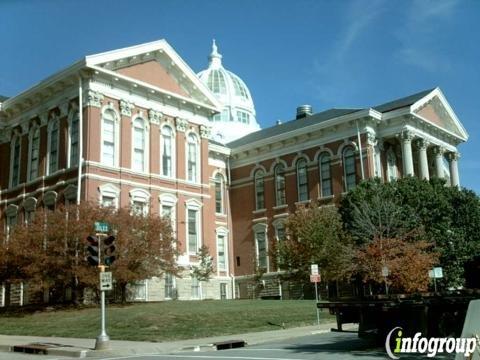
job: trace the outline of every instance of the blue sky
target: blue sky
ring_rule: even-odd
[[[460,173],[462,185],[480,192],[480,121],[478,117],[480,73],[480,1],[458,0],[415,1],[385,0],[327,1],[192,1],[89,1],[44,0],[20,1],[0,0],[0,94],[12,96],[86,55],[165,38],[197,73],[206,67],[212,38],[216,38],[226,68],[238,74],[248,85],[254,98],[258,119],[262,127],[272,125],[279,119],[286,121],[294,116],[296,106],[306,103],[313,105],[315,112],[332,107],[368,107],[439,85],[470,135],[469,141],[461,146]]]

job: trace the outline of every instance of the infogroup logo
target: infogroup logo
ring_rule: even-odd
[[[396,327],[389,332],[386,338],[385,344],[386,352],[391,359],[399,359],[398,355],[404,353],[412,353],[427,354],[427,357],[433,357],[440,353],[454,353],[464,354],[465,357],[469,357],[475,350],[478,344],[478,339],[474,337],[468,338],[430,338],[422,337],[420,332],[416,333],[413,338],[409,337],[403,337],[403,329],[400,327]],[[395,345],[393,352],[390,345],[391,338],[396,332]]]

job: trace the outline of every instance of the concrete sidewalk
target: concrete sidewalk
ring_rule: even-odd
[[[215,350],[213,344],[231,340],[242,340],[251,345],[267,342],[278,341],[303,336],[322,333],[329,332],[331,328],[336,327],[336,323],[327,323],[319,325],[269,331],[230,335],[166,342],[144,342],[132,341],[110,340],[110,350],[94,351],[95,339],[64,338],[50,337],[18,336],[12,336],[0,335],[0,351],[13,351],[13,346],[23,346],[29,344],[45,344],[47,354],[57,356],[67,356],[79,358],[92,357],[105,357],[122,355],[155,354],[165,354],[183,351],[196,351]]]

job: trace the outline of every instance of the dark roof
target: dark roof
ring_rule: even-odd
[[[0,102],[2,102],[8,99],[8,97],[0,95]]]
[[[379,105],[373,107],[373,109],[379,112],[383,113],[388,112],[408,106],[410,106],[433,91],[436,88],[432,88],[409,96]]]
[[[328,120],[351,113],[358,111],[359,109],[330,109],[310,116],[290,121],[254,132],[227,144],[228,147],[233,148],[257,141],[262,139],[271,137],[292,131],[301,128]]]
[[[242,146],[257,141],[292,131],[297,129],[328,120],[351,113],[362,110],[363,109],[331,109],[303,118],[290,121],[254,132],[225,145],[231,148]],[[434,88],[425,90],[403,98],[372,107],[376,111],[384,113],[405,107],[410,106],[436,89]]]

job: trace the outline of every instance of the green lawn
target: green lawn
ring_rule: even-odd
[[[279,329],[279,325],[290,327],[316,324],[315,301],[235,300],[225,301],[176,301],[118,306],[114,305],[107,307],[107,331],[112,339],[121,340],[152,341],[156,342],[249,332]],[[11,316],[0,316],[0,334],[11,335],[54,336],[66,337],[95,338],[99,333],[99,308],[87,308],[89,309],[53,311]],[[334,321],[333,317],[325,312],[320,312],[322,322]]]

